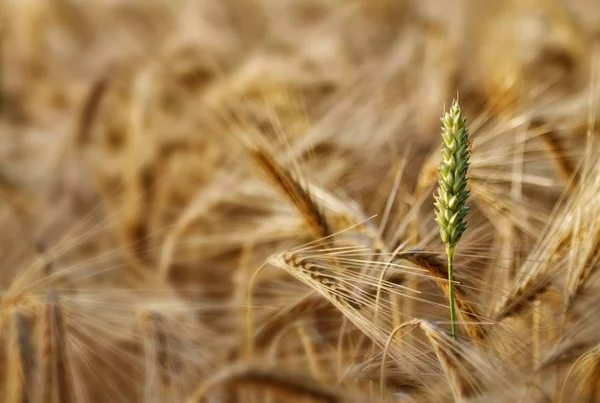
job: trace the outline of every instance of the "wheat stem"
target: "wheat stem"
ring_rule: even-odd
[[[449,291],[448,296],[450,307],[450,316],[452,332],[453,337],[456,338],[458,333],[457,331],[456,318],[456,307],[454,291],[453,267],[454,259],[454,255],[455,247],[450,245],[446,245],[446,251],[448,259],[448,283]]]

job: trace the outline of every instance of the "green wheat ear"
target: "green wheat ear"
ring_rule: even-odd
[[[453,336],[457,337],[453,279],[453,267],[455,246],[468,226],[464,220],[469,210],[465,203],[471,191],[466,188],[468,180],[467,175],[470,153],[466,120],[462,115],[458,104],[455,100],[451,108],[442,119],[442,134],[443,144],[441,152],[442,160],[439,169],[438,193],[434,196],[435,200],[435,219],[439,226],[441,239],[446,245],[446,250],[448,257],[449,301],[450,307],[452,332]]]

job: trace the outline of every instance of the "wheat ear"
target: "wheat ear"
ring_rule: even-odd
[[[144,347],[146,361],[145,394],[147,401],[152,401],[152,398],[168,394],[173,382],[173,376],[177,371],[177,363],[173,354],[167,330],[169,325],[166,318],[158,312],[154,311],[144,311],[141,316],[145,342]],[[158,386],[156,383],[157,379],[158,377]]]
[[[578,400],[577,401],[585,403],[597,402],[600,395],[600,345],[597,345],[582,355],[573,365],[566,376],[565,383],[573,372],[576,376],[577,380],[577,386],[576,391]]]
[[[26,314],[19,310],[12,312],[12,321],[11,338],[8,358],[6,363],[7,367],[7,376],[13,381],[9,381],[6,390],[6,402],[27,403],[31,401],[33,386],[31,377],[34,363],[32,353],[32,347],[30,339],[30,324]]]
[[[274,152],[266,145],[256,144],[248,143],[247,147],[250,155],[256,164],[262,171],[276,189],[294,205],[314,231],[316,236],[320,238],[326,237],[331,234],[331,230],[322,207],[313,196],[308,186],[301,176],[279,163],[275,157]]]
[[[359,310],[364,306],[359,298],[342,282],[332,273],[315,259],[304,257],[293,252],[285,252],[282,256],[283,262],[291,268],[300,269],[295,271],[303,274],[304,278],[310,277],[316,283],[323,287],[318,291],[331,297],[341,304],[354,309]]]
[[[438,192],[435,196],[435,209],[436,221],[440,228],[440,235],[442,240],[446,245],[446,251],[448,259],[449,302],[453,337],[457,338],[456,314],[454,296],[453,273],[454,254],[456,246],[467,226],[464,219],[469,210],[465,203],[469,195],[469,191],[466,187],[470,153],[468,139],[468,132],[466,126],[466,119],[462,116],[459,104],[455,101],[450,109],[441,120],[443,145],[441,151],[442,159],[439,169],[440,174]]]
[[[44,307],[43,322],[43,338],[42,375],[42,388],[40,392],[44,402],[56,402],[67,403],[71,402],[70,384],[68,376],[69,366],[68,368],[65,340],[66,335],[64,327],[62,311],[59,305],[58,293],[51,289],[47,293],[47,299]]]

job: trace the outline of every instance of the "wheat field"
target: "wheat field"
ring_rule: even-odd
[[[600,0],[2,0],[0,8],[0,401],[8,403],[145,402],[149,403],[408,402],[600,402],[600,124]],[[453,292],[457,311],[458,338],[450,334],[448,263],[433,212],[440,160],[440,116],[458,98],[471,136],[467,227],[455,252]]]

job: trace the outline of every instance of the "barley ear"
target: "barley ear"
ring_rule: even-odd
[[[439,169],[438,191],[434,201],[436,220],[439,226],[441,239],[445,244],[448,258],[449,299],[451,318],[452,333],[455,339],[457,335],[453,280],[453,267],[455,246],[460,239],[467,226],[465,218],[469,210],[465,204],[470,192],[466,187],[468,179],[467,175],[470,153],[466,120],[462,115],[458,104],[455,100],[450,110],[442,119],[442,137],[443,143],[441,151],[442,158]]]

